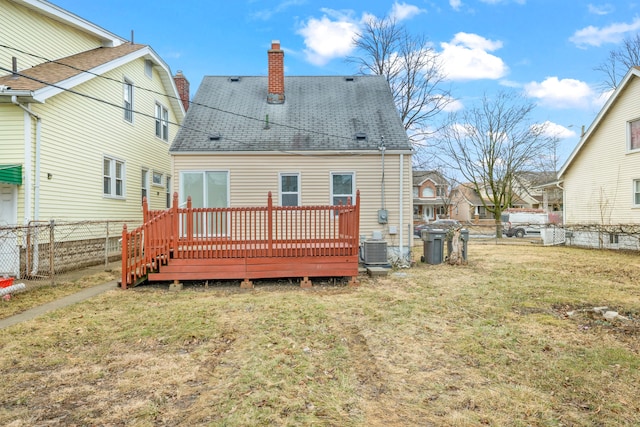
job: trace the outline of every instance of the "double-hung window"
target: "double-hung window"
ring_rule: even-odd
[[[640,119],[637,119],[628,123],[628,131],[629,139],[628,137],[629,143],[629,150],[640,150]]]
[[[640,179],[637,179],[633,181],[633,203],[635,207],[640,207]]]
[[[280,206],[300,206],[300,173],[280,173]]]
[[[133,83],[125,79],[123,87],[124,90],[123,97],[124,119],[129,122],[133,122]]]
[[[125,192],[125,162],[109,157],[103,157],[103,192],[104,196],[122,198],[124,198]]]
[[[349,199],[352,205],[355,203],[354,190],[354,184],[355,178],[353,172],[331,172],[331,201],[332,205],[346,205]]]
[[[156,103],[155,110],[155,135],[163,140],[168,141],[168,111],[165,107],[158,103]]]
[[[142,169],[141,174],[141,198],[143,202],[145,198],[147,198],[148,201],[149,178],[149,171],[146,169]]]

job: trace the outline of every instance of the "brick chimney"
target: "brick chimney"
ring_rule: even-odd
[[[178,70],[176,75],[174,77],[174,81],[176,85],[177,90],[185,111],[187,111],[189,107],[190,96],[189,91],[190,93],[190,86],[189,82],[183,74],[181,70]]]
[[[284,90],[284,51],[281,49],[279,40],[273,40],[270,51],[268,49],[268,91],[267,102],[271,104],[283,104],[285,99]]]

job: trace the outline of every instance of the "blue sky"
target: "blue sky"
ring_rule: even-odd
[[[169,65],[173,73],[181,69],[191,84],[191,94],[195,93],[204,75],[267,75],[267,51],[272,40],[279,40],[285,52],[286,75],[342,75],[356,73],[354,65],[343,61],[351,52],[351,38],[369,16],[383,17],[393,15],[412,32],[426,35],[436,51],[441,53],[452,93],[457,100],[452,106],[459,109],[471,106],[485,93],[489,95],[507,87],[520,90],[538,105],[535,112],[536,121],[551,123],[551,127],[561,138],[558,152],[561,164],[578,142],[581,126],[588,127],[606,99],[600,88],[604,75],[594,70],[622,40],[640,31],[640,0],[622,1],[524,0],[420,0],[318,1],[314,0],[156,1],[136,1],[112,0],[101,2],[81,0],[53,0],[55,4],[122,37],[129,38],[133,29],[136,43],[149,44]]]

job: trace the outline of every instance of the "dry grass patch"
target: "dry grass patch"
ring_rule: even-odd
[[[451,425],[579,426],[640,424],[640,346],[637,320],[640,315],[640,279],[634,271],[638,264],[638,254],[529,246],[482,245],[471,242],[468,266],[424,265],[375,281],[365,279],[359,288],[323,285],[306,291],[294,286],[261,285],[250,291],[224,287],[189,287],[178,293],[151,287],[111,291],[86,302],[4,330],[0,338],[0,372],[4,380],[0,397],[0,424],[7,425],[292,425],[363,426],[404,425],[446,426]],[[625,316],[627,320],[606,321],[585,309],[605,305]]]

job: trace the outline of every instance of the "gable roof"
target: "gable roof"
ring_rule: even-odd
[[[284,76],[286,99],[283,104],[267,104],[268,76],[250,77],[206,76],[202,81],[185,118],[184,125],[179,131],[170,148],[172,154],[191,154],[195,153],[279,151],[283,152],[338,151],[378,151],[383,141],[387,152],[395,151],[410,152],[411,146],[394,104],[388,83],[383,76]],[[358,133],[362,133],[361,138],[355,138]]]
[[[41,0],[10,0],[15,3],[28,8],[52,19],[94,36],[102,41],[103,46],[117,46],[128,41],[66,10],[47,1]]]
[[[571,165],[578,154],[604,119],[610,109],[617,100],[620,95],[626,88],[630,81],[636,78],[640,78],[640,66],[633,66],[627,73],[613,93],[608,99],[594,120],[580,140],[578,144],[574,149],[564,164],[560,169],[558,173],[558,179],[561,180],[564,174]]]
[[[150,47],[146,45],[125,43],[115,47],[102,47],[83,52],[58,60],[46,62],[24,70],[19,71],[19,75],[15,77],[10,74],[0,77],[0,96],[19,96],[24,101],[44,102],[49,98],[63,91],[74,87],[129,62],[143,57],[150,60],[161,69],[160,74],[165,90],[169,94],[172,107],[179,119],[183,118],[185,113],[183,105],[179,98],[176,86],[168,66]]]
[[[413,185],[417,186],[421,185],[424,181],[429,180],[433,181],[437,185],[448,185],[446,179],[437,171],[434,170],[430,171],[413,171],[412,175],[413,177]]]

